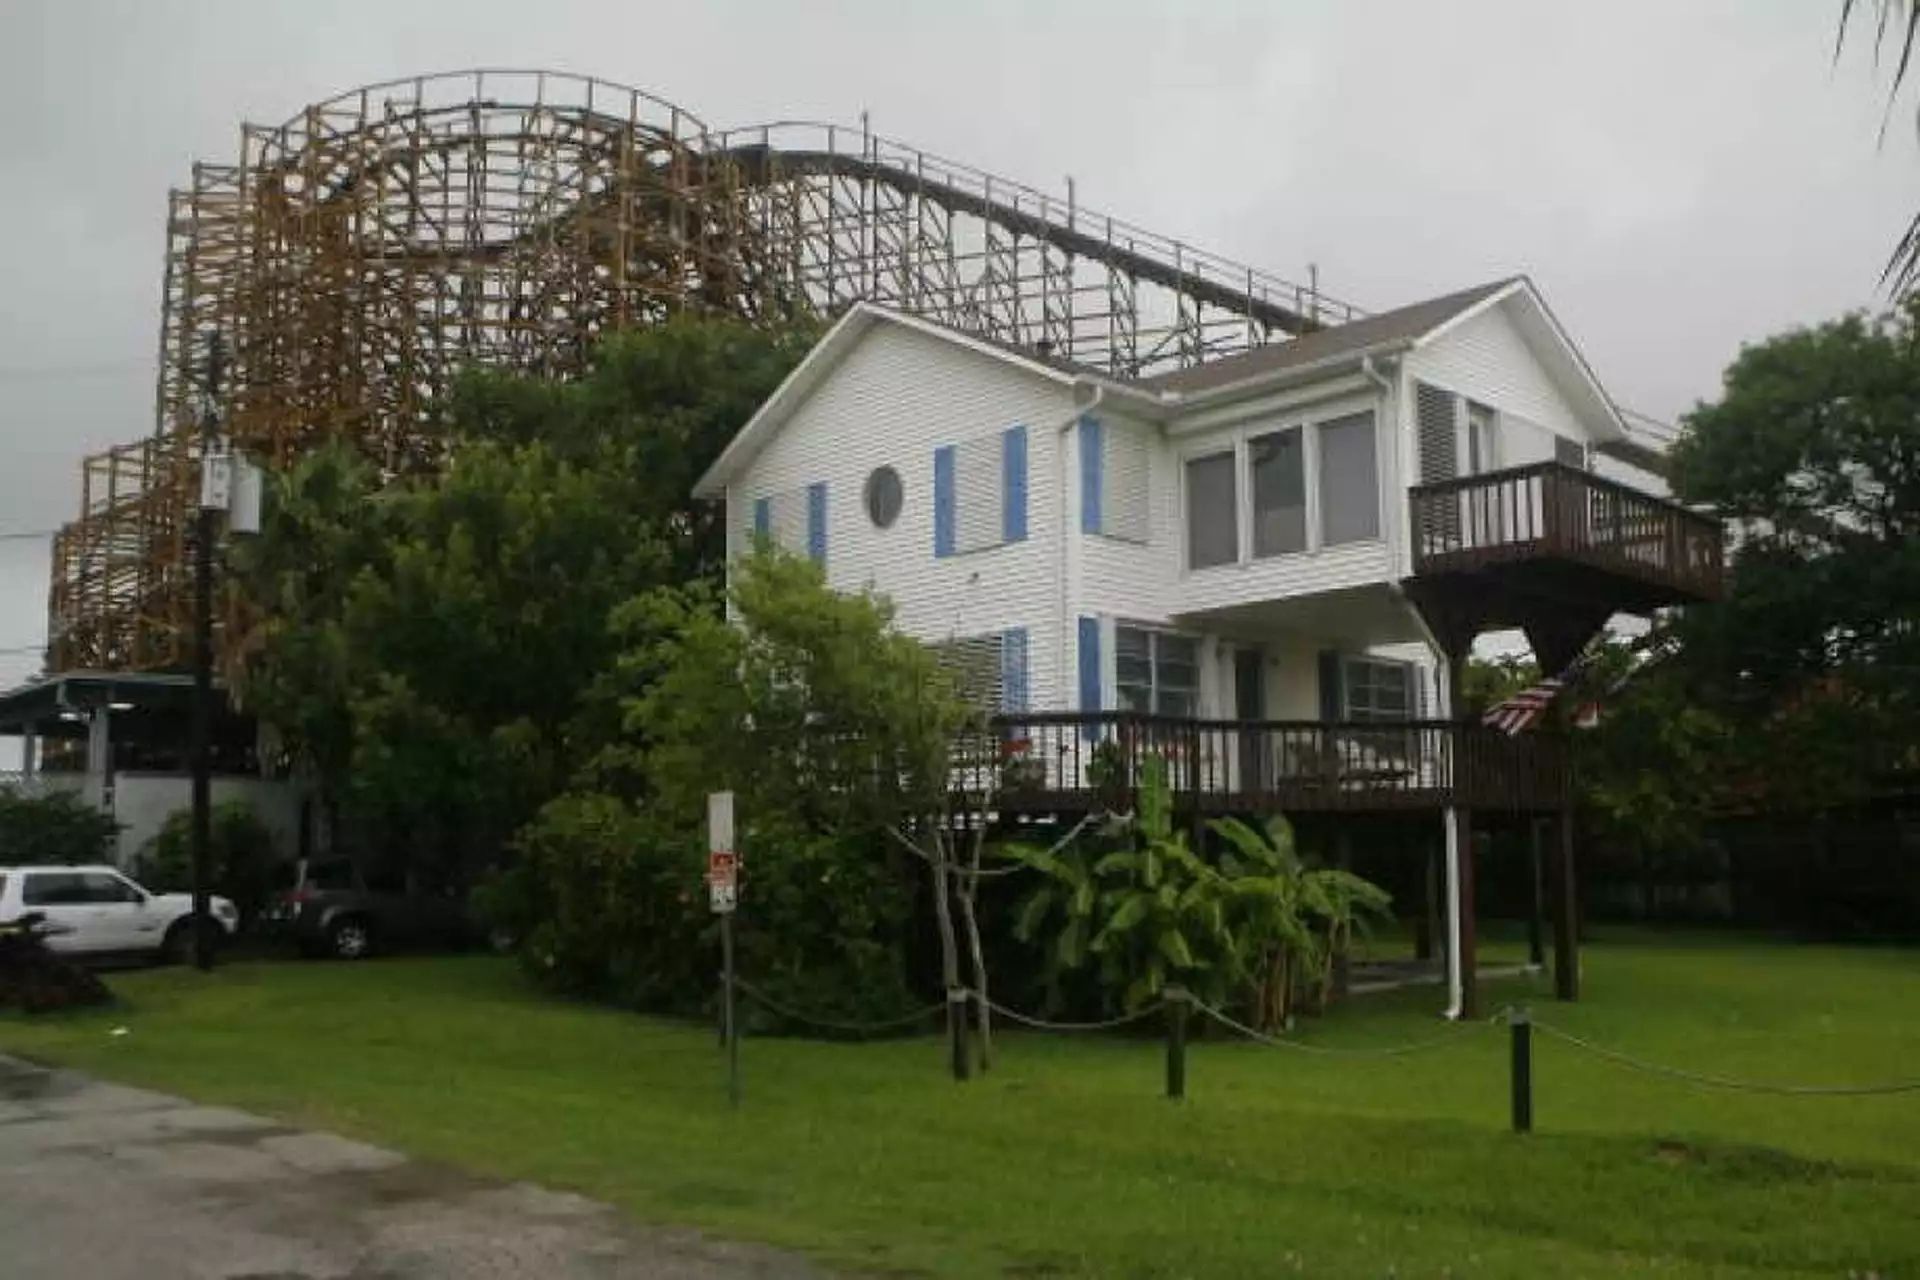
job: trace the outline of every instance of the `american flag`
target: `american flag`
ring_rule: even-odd
[[[1545,678],[1489,708],[1482,716],[1482,726],[1498,729],[1511,736],[1535,728],[1563,691],[1598,654],[1599,650],[1590,650],[1577,658],[1558,676]],[[1582,720],[1597,719],[1597,708],[1582,707],[1578,718]]]

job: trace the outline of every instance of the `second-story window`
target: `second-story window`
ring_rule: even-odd
[[[1374,421],[1372,413],[1361,413],[1332,420],[1319,425],[1319,490],[1322,545],[1334,545],[1379,537],[1379,500]]]
[[[999,432],[936,448],[934,452],[934,554],[939,558],[1025,541],[1028,530],[1028,440],[1026,427],[1017,425]]]
[[[1194,638],[1122,625],[1115,630],[1116,691],[1121,709],[1161,715],[1189,717],[1197,713],[1198,666],[1197,643]]]
[[[1249,466],[1251,471],[1253,555],[1262,557],[1306,550],[1308,545],[1304,447],[1303,432],[1296,428],[1257,436],[1249,441]]]
[[[1236,472],[1235,455],[1231,450],[1188,460],[1185,467],[1189,566],[1196,569],[1232,563],[1240,558],[1236,506]]]

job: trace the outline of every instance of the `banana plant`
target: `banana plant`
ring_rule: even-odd
[[[1197,856],[1172,823],[1171,797],[1165,762],[1152,758],[1143,764],[1136,817],[1108,827],[1103,843],[1081,842],[1064,849],[1043,850],[1017,845],[1004,848],[1002,854],[1041,873],[1043,880],[1019,905],[1014,925],[1017,938],[1044,946],[1048,989],[1056,993],[1063,972],[1093,968],[1109,1004],[1131,1011],[1149,1003],[1176,981],[1213,1003],[1229,997],[1243,982],[1242,947],[1232,927],[1234,902],[1249,891]]]
[[[1257,828],[1236,818],[1217,819],[1209,825],[1227,847],[1221,858],[1222,871],[1246,893],[1236,900],[1240,913],[1234,924],[1243,949],[1255,1025],[1264,1031],[1284,1028],[1303,995],[1314,1008],[1324,1008],[1331,994],[1335,962],[1374,916],[1386,916],[1392,896],[1372,882],[1340,868],[1310,868],[1298,852],[1291,823],[1276,815]]]

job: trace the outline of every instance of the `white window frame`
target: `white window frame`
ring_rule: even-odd
[[[1418,665],[1402,659],[1386,658],[1368,654],[1341,653],[1339,657],[1340,671],[1340,719],[1345,722],[1400,724],[1417,718],[1420,700],[1417,684],[1419,677]],[[1356,714],[1352,697],[1354,683],[1350,673],[1355,667],[1392,668],[1401,673],[1406,691],[1406,706],[1396,717],[1377,719],[1377,711],[1371,711],[1365,715]]]
[[[1122,632],[1130,631],[1145,635],[1149,643],[1148,662],[1149,674],[1148,697],[1150,710],[1134,714],[1164,715],[1159,709],[1159,643],[1162,638],[1185,640],[1193,645],[1194,683],[1190,691],[1192,702],[1191,718],[1201,718],[1206,678],[1206,654],[1202,635],[1168,627],[1116,619],[1112,627],[1110,668],[1107,674],[1111,683],[1110,705],[1117,710],[1126,710],[1121,703],[1119,638]]]
[[[1242,419],[1223,431],[1218,429],[1184,439],[1174,453],[1180,571],[1182,578],[1281,563],[1329,550],[1341,552],[1385,546],[1389,538],[1386,495],[1387,453],[1394,446],[1387,404],[1377,394],[1349,393],[1267,415]],[[1375,433],[1375,466],[1376,536],[1327,546],[1322,529],[1320,426],[1364,412],[1371,414]],[[1307,544],[1305,550],[1253,556],[1251,440],[1290,429],[1302,432]],[[1235,458],[1236,560],[1200,568],[1192,566],[1187,462],[1231,451]]]

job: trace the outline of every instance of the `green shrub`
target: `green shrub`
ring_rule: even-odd
[[[112,817],[87,804],[77,792],[59,790],[36,796],[0,787],[0,865],[71,864],[111,861],[113,843],[121,827]]]
[[[520,861],[484,884],[477,901],[487,923],[519,938],[523,962],[537,979],[557,989],[657,1011],[691,1014],[711,1010],[719,965],[718,925],[708,906],[703,833],[662,823],[614,795],[573,792],[550,803],[519,837]],[[905,867],[874,842],[755,827],[742,842],[756,852],[744,862],[735,938],[741,975],[782,1004],[837,1020],[879,1019],[897,1015],[914,1004],[907,977],[904,942],[912,912],[911,880]],[[758,1017],[755,1025],[772,1025],[779,1020]]]
[[[274,856],[270,831],[243,801],[229,800],[214,805],[210,815],[209,863],[212,874],[211,892],[232,899],[245,922],[255,919],[271,893]],[[136,875],[146,887],[158,892],[185,892],[191,888],[191,808],[181,808],[170,815],[136,862]]]

